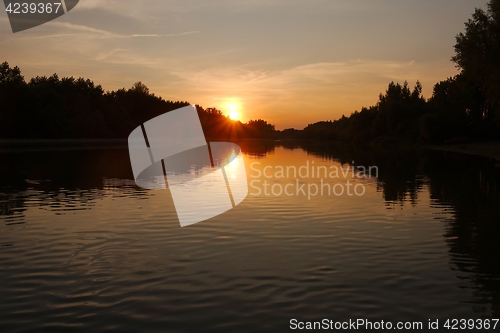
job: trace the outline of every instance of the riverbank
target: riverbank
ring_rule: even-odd
[[[433,146],[429,147],[430,149],[448,152],[458,153],[477,156],[480,156],[500,161],[500,141],[491,141],[493,142],[470,143],[466,144],[450,145],[445,145]]]
[[[90,150],[101,149],[124,148],[128,148],[128,143],[127,139],[118,139],[105,138],[101,139],[0,139],[0,152],[41,151],[68,150]]]

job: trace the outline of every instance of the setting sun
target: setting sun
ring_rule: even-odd
[[[224,108],[226,111],[228,115],[231,120],[235,121],[240,119],[240,112],[239,114],[240,105],[238,102],[234,101],[230,101],[226,103],[225,102]]]
[[[239,120],[239,113],[235,111],[233,111],[229,113],[229,118],[232,120]]]

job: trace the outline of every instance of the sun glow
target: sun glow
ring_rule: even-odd
[[[240,119],[240,112],[239,114],[240,105],[238,102],[234,101],[230,101],[226,103],[225,102],[224,108],[226,111],[228,115],[231,120],[236,121]]]
[[[239,120],[239,113],[237,112],[230,112],[229,114],[229,118],[232,120],[237,121],[235,120]]]

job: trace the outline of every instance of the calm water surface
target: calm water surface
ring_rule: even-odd
[[[361,318],[396,322],[454,318],[500,318],[500,170],[488,161],[426,152],[378,152],[312,145],[242,143],[249,182],[253,182],[246,200],[227,213],[185,228],[180,227],[169,191],[148,191],[136,187],[132,179],[127,150],[122,148],[88,149],[77,147],[4,149],[0,154],[0,332],[290,332],[289,320],[318,321],[326,318],[338,321]],[[349,171],[353,166],[377,166],[379,171],[368,178],[350,174],[336,178],[322,176],[282,177],[274,173],[280,167],[324,166]],[[289,193],[299,184],[306,187],[324,184],[344,186],[349,182],[365,190],[361,196],[319,194],[309,198],[301,193],[264,195],[264,180],[277,192],[289,183]],[[267,174],[258,173],[268,166]]]

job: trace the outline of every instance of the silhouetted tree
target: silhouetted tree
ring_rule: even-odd
[[[135,82],[130,90],[144,95],[149,95],[149,88],[144,84],[140,81],[136,82],[136,84]]]
[[[15,131],[15,128],[20,118],[22,105],[27,88],[24,78],[21,74],[21,70],[17,67],[11,68],[7,62],[3,62],[0,66],[0,137],[11,137]]]
[[[483,99],[479,110],[470,110],[476,112],[479,117],[487,121],[495,121],[497,124],[497,129],[500,129],[500,31],[500,0],[491,0],[487,6],[487,11],[480,9],[476,9],[475,12],[465,25],[465,33],[461,33],[456,36],[455,53],[457,54],[451,58],[461,70],[461,75],[465,77],[469,82],[468,87],[472,90],[477,90],[476,94],[481,96]]]

